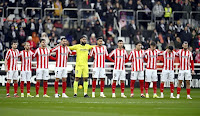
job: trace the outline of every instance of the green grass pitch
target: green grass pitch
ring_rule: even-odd
[[[191,94],[192,100],[186,100],[186,90],[184,89],[181,90],[181,99],[169,99],[170,92],[169,88],[164,90],[165,99],[152,99],[152,89],[149,90],[150,95],[149,99],[140,98],[140,92],[139,88],[135,88],[135,95],[133,99],[129,97],[130,93],[129,88],[125,88],[125,94],[128,98],[120,98],[120,88],[117,88],[116,91],[117,98],[111,98],[111,88],[105,88],[105,94],[108,98],[99,98],[99,88],[96,89],[96,98],[83,98],[83,89],[78,89],[78,98],[73,98],[73,88],[67,88],[67,94],[71,98],[62,98],[54,99],[54,88],[49,86],[47,94],[51,96],[51,98],[42,98],[43,90],[40,86],[40,98],[24,98],[13,98],[13,87],[10,88],[11,98],[6,98],[6,92],[5,87],[0,87],[0,116],[63,116],[61,115],[70,116],[76,115],[81,116],[200,116],[200,89],[192,89]],[[31,88],[32,95],[35,95],[35,87]],[[91,88],[89,88],[88,92],[91,97]],[[59,87],[59,93],[61,93],[61,87]],[[176,88],[174,94],[176,95]],[[160,92],[157,94],[160,95]],[[18,92],[20,91],[18,88]],[[26,93],[26,87],[25,90]]]

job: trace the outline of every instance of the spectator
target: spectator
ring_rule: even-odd
[[[174,27],[175,29],[175,31],[178,35],[179,37],[180,34],[184,29],[183,25],[181,23],[179,19]]]
[[[197,48],[198,48],[198,41],[195,30],[192,31],[192,36],[191,40],[189,44],[194,50]]]
[[[154,29],[154,30],[151,37],[153,39],[151,40],[157,42],[159,40],[158,37],[158,33],[156,29]]]
[[[96,45],[96,41],[97,41],[94,33],[92,33],[90,39],[90,44],[92,45]]]
[[[106,22],[107,28],[109,25],[113,26],[114,24],[114,14],[112,9],[109,9],[109,11],[106,15]]]
[[[55,27],[58,33],[59,36],[61,32],[62,32],[63,26],[63,25],[59,19],[58,22],[57,20],[54,24],[54,28]]]
[[[187,11],[185,12],[190,13],[192,10],[191,4],[187,1],[189,0],[185,0],[185,2],[183,6],[182,11]],[[186,13],[183,13],[182,17],[184,20],[184,24],[189,23],[186,21],[188,21],[187,17],[188,18]]]
[[[30,21],[30,22],[27,27],[29,30],[29,35],[32,35],[32,32],[36,32],[36,27],[35,20],[32,18]]]
[[[56,0],[54,3],[54,8],[59,8],[55,10],[55,14],[54,15],[55,17],[59,17],[61,14],[63,9],[62,6],[62,2],[61,2],[58,0]]]
[[[49,33],[51,32],[53,28],[53,23],[52,25],[51,19],[48,19],[48,22],[44,25],[45,31],[47,34],[51,34]]]
[[[131,0],[129,0],[127,4],[126,5],[125,9],[134,10],[135,9],[133,3],[133,1]],[[127,17],[127,21],[129,21],[133,20],[133,13],[131,12],[126,12]]]
[[[39,37],[38,37],[36,32],[33,32],[32,35],[32,40],[36,45],[37,46],[38,45],[40,41]]]
[[[101,19],[103,17],[103,13],[105,8],[104,7],[103,1],[99,0],[97,0],[95,4],[94,8],[96,11],[96,13],[97,11]]]
[[[44,31],[44,26],[42,22],[42,19],[39,19],[37,24],[36,25],[36,31],[40,36]]]
[[[18,27],[22,27],[26,32],[27,24],[28,23],[26,23],[24,18],[23,17],[18,25]]]
[[[180,38],[178,37],[176,37],[176,41],[175,39],[174,44],[176,49],[181,49],[182,47],[182,43]]]
[[[171,4],[173,5],[172,8],[173,11],[181,11],[182,9],[181,5],[179,4],[179,0],[175,0],[175,3]],[[174,20],[179,20],[181,18],[181,14],[180,13],[176,13],[174,16]]]
[[[84,35],[87,35],[87,37],[90,37],[92,33],[92,31],[88,25],[84,31]]]
[[[85,9],[91,9],[91,5],[89,0],[85,0],[82,4],[82,8]],[[90,17],[90,13],[92,12],[88,11],[84,11],[83,14],[84,18],[86,18]]]
[[[170,22],[168,26],[167,30],[171,30],[169,31],[173,32],[175,31],[175,28],[172,22]]]
[[[161,1],[156,1],[158,2],[154,5],[153,10],[152,10],[155,17],[155,20],[156,18],[161,19],[164,13],[164,9],[160,2]]]
[[[80,43],[80,39],[83,34],[83,33],[80,27],[78,27],[75,33],[74,38],[77,42],[78,43]]]
[[[158,33],[160,33],[164,36],[166,32],[165,20],[163,18],[160,22],[160,24],[158,24],[156,30],[158,30]]]
[[[18,31],[18,24],[16,19],[14,17],[13,19],[13,23],[12,24],[15,28],[16,31]]]
[[[196,50],[195,63],[200,63],[200,54],[199,49],[196,49]]]
[[[108,52],[109,54],[114,48],[114,43],[112,42],[108,39],[107,38],[106,44]]]
[[[172,9],[168,3],[167,6],[164,8],[165,12],[165,16],[164,14],[165,20],[169,20],[170,16],[171,18],[172,13]]]
[[[185,27],[183,33],[182,31],[180,37],[182,42],[187,41],[189,44],[191,40],[191,37],[192,39],[191,33],[188,32],[188,27]]]
[[[47,46],[49,43],[49,39],[47,35],[47,33],[43,32],[41,35],[41,39],[45,39]]]
[[[18,35],[18,41],[20,50],[21,50],[23,49],[22,45],[23,47],[23,44],[26,40],[26,34],[22,27],[20,27],[17,35]],[[21,48],[21,47],[22,47],[22,48]]]
[[[30,50],[34,51],[35,48],[36,50],[36,45],[32,40],[32,36],[28,36],[27,42],[30,43]]]
[[[140,31],[138,31],[136,35],[134,37],[134,43],[139,42],[144,42],[144,38]]]
[[[8,32],[8,41],[10,44],[12,40],[17,40],[17,31],[16,33],[15,28],[12,24],[11,27],[9,31]]]
[[[141,0],[137,0],[136,10],[143,10],[144,8],[143,4],[142,4]]]
[[[133,20],[130,21],[132,22],[128,25],[128,29],[127,29],[130,40],[130,44],[134,43],[133,42],[133,39],[135,35],[137,28],[135,24],[135,21]]]
[[[9,19],[8,18],[4,21],[3,28],[4,33],[6,36],[8,32],[10,28],[10,26]]]
[[[69,11],[67,11],[67,15],[71,18],[77,18],[77,12],[73,10]],[[67,7],[68,8],[77,8],[77,7],[74,2],[74,0],[71,0]],[[74,28],[74,20],[69,20],[69,28]]]

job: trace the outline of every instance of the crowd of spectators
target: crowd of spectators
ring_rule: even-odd
[[[123,36],[131,38],[129,44],[133,44],[138,41],[142,41],[145,49],[148,49],[150,41],[156,41],[158,49],[163,50],[169,45],[171,45],[178,49],[182,48],[182,42],[186,41],[190,44],[190,49],[194,53],[195,61],[200,62],[199,52],[200,40],[200,13],[195,14],[193,15],[194,25],[191,25],[191,22],[188,22],[186,13],[174,15],[174,22],[172,22],[172,11],[185,11],[189,13],[192,11],[200,11],[200,0],[0,0],[0,6],[5,10],[0,10],[0,15],[5,17],[0,29],[0,59],[3,59],[4,53],[10,46],[10,42],[13,40],[18,40],[19,44],[19,50],[23,49],[24,42],[28,41],[31,46],[31,50],[35,50],[39,45],[39,39],[45,39],[49,48],[55,47],[59,42],[61,36],[65,36],[68,40],[68,46],[78,44],[80,38],[83,34],[88,35],[88,44],[96,44],[96,38],[101,36],[104,38],[104,42],[107,47],[109,52],[116,47],[115,39],[118,37],[118,31],[114,27],[114,21],[115,19],[122,28],[122,31],[127,31]],[[58,17],[63,13],[70,18],[77,18],[78,16],[76,11],[61,12],[65,8],[72,8],[95,9],[104,25],[101,25],[99,19],[90,12],[83,12],[80,17],[87,19],[78,26],[78,22],[71,20],[67,20],[67,27],[65,22]],[[143,20],[151,19],[151,11],[155,22],[154,30],[151,30],[151,35],[145,36],[145,32],[148,28],[148,23],[144,22],[136,24],[136,19],[132,12],[122,12],[118,13],[118,11],[124,9],[137,11],[142,10],[146,11],[138,14],[138,19]],[[7,7],[23,7],[22,12],[18,13],[18,17],[10,19],[11,18],[6,16],[6,11]],[[24,10],[27,7],[39,7],[44,11],[45,8],[59,8],[54,11],[47,11],[47,17],[40,17],[45,15],[38,10],[33,8],[25,15]],[[8,14],[16,14],[14,10],[9,10]],[[52,18],[58,18],[55,20]]]

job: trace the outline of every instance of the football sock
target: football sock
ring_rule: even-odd
[[[174,84],[170,84],[170,90],[172,94],[174,91]]]
[[[141,93],[143,96],[144,92],[144,80],[139,80]]]
[[[93,80],[92,83],[92,92],[95,92],[96,86],[96,80]]]
[[[74,81],[74,94],[77,94],[78,82],[79,81]]]
[[[21,93],[24,93],[24,81],[21,81],[20,85]]]
[[[6,88],[7,94],[9,94],[10,84],[11,83],[6,83]]]
[[[66,92],[67,84],[66,82],[62,82],[62,86],[63,92],[64,94]]]
[[[155,95],[157,91],[157,82],[153,82],[153,91]]]
[[[84,81],[84,95],[88,94],[87,93],[88,87],[88,81]]]
[[[39,94],[40,82],[36,82],[36,86],[35,84],[36,90],[36,95]]]
[[[55,89],[55,94],[58,94],[58,81],[55,81],[54,87]]]
[[[121,93],[124,93],[125,85],[124,81],[122,84],[121,82]]]
[[[47,82],[43,82],[44,96],[47,92],[47,88],[48,88]]]
[[[27,81],[27,93],[30,93],[30,81]]]
[[[102,93],[104,90],[104,80],[101,80],[100,89]]]
[[[180,94],[181,88],[182,87],[177,87],[177,94]]]
[[[160,92],[163,93],[164,89],[164,83],[161,83],[160,86]]]
[[[145,88],[146,94],[148,94],[149,82],[145,82]]]
[[[18,84],[19,83],[14,83],[14,94],[17,94]]]
[[[135,80],[131,80],[130,85],[131,94],[133,94],[134,88]]]
[[[116,83],[113,83],[112,86],[112,93],[115,93]]]
[[[190,95],[190,89],[186,89],[187,91],[187,95]]]

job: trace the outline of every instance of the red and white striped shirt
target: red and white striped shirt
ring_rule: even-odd
[[[20,52],[19,56],[21,59],[21,71],[31,71],[31,66],[32,58],[34,54],[31,50],[27,51],[24,50]]]
[[[153,50],[149,49],[145,51],[145,52],[147,59],[147,69],[156,69],[157,65],[157,58],[159,53],[160,53],[162,52],[156,49],[152,51]]]
[[[178,69],[183,70],[190,70],[191,62],[193,59],[192,53],[188,50],[186,50],[186,51],[182,49],[178,51],[177,54],[179,56],[180,64],[180,68]]]
[[[115,62],[114,69],[117,70],[125,70],[125,61],[128,57],[128,55],[126,51],[127,50],[121,49],[123,50],[119,50],[118,48],[114,50],[109,54],[109,58],[110,57],[114,56],[114,62],[115,60],[114,64]]]
[[[48,67],[49,58],[50,54],[50,50],[48,48],[44,48],[44,49],[40,47],[41,48],[37,48],[34,55],[33,56],[33,57],[37,57],[37,68],[40,69],[47,69]]]
[[[129,55],[128,59],[132,61],[132,66],[131,64],[132,70],[133,71],[143,71],[144,67],[143,65],[145,53],[144,54],[144,50],[136,51],[138,50],[135,50],[131,51],[131,53]]]
[[[15,71],[13,70],[18,70],[17,65],[17,63],[19,55],[19,52],[16,48],[15,52],[13,49],[9,49],[7,53],[6,52],[6,57],[5,58],[7,61],[8,70]]]
[[[174,63],[176,52],[173,51],[170,53],[166,51],[165,50],[162,54],[163,56],[164,62],[163,60],[164,65],[163,69],[166,70],[174,70]]]
[[[67,62],[69,53],[70,54],[72,54],[71,50],[67,47],[68,46],[63,47],[60,45],[50,50],[52,52],[56,52],[56,67],[67,67]]]
[[[91,58],[93,56],[94,57],[94,61],[93,68],[98,68],[96,67],[103,68],[105,67],[105,60],[107,55],[108,57],[108,54],[106,46],[102,46],[100,47],[97,46],[93,47],[93,48],[90,53],[91,54],[89,54]]]

